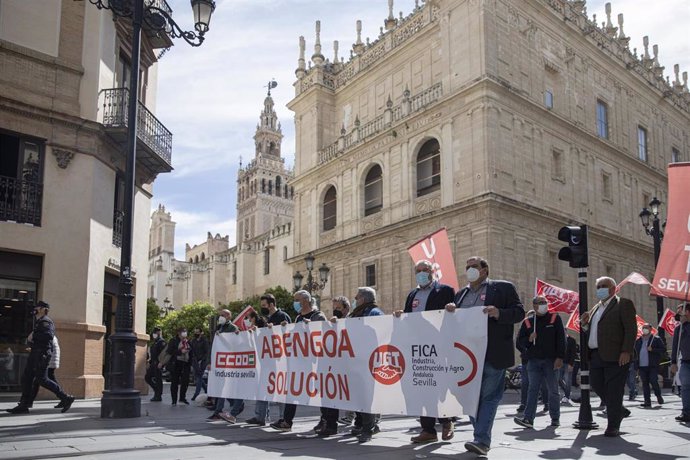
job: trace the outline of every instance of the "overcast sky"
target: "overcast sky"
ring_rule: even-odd
[[[231,246],[235,242],[236,176],[240,160],[245,164],[254,157],[253,137],[266,92],[265,85],[274,77],[279,84],[272,92],[284,136],[282,151],[288,165],[293,165],[295,148],[293,114],[285,107],[294,95],[295,69],[297,65],[299,36],[304,35],[307,43],[306,58],[313,53],[315,20],[321,19],[322,54],[332,60],[333,40],[340,40],[340,57],[348,56],[355,37],[355,20],[363,20],[363,37],[376,38],[388,12],[387,0],[216,0],[217,5],[205,43],[194,49],[181,40],[160,60],[156,115],[173,133],[173,173],[160,175],[154,185],[153,209],[163,203],[176,223],[175,257],[184,260],[184,243],[197,244],[205,241],[208,232],[230,235]],[[673,64],[680,63],[682,72],[690,70],[690,0],[620,0],[613,3],[613,21],[621,11],[625,16],[624,31],[631,39],[630,48],[643,49],[642,36],[649,35],[651,44],[659,44],[659,60],[673,81]],[[191,30],[192,14],[188,0],[168,0],[177,22]],[[588,0],[588,15],[596,14],[598,23],[606,19],[603,0]],[[396,18],[401,10],[406,17],[414,7],[414,0],[395,0]]]

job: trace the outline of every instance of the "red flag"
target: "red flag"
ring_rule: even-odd
[[[618,284],[616,288],[616,292],[619,292],[621,288],[625,285],[629,283],[640,285],[650,285],[650,295],[661,295],[658,291],[652,284],[648,279],[641,274],[637,272],[631,272],[625,279]]]
[[[242,331],[243,331],[247,330],[244,323],[244,319],[248,317],[249,313],[254,310],[252,306],[250,305],[243,310],[237,316],[233,321],[233,325],[234,324]]]
[[[675,315],[670,309],[666,309],[659,323],[659,328],[664,329],[669,335],[673,336],[675,329],[679,323],[675,319]]]
[[[576,292],[564,289],[547,283],[537,278],[536,282],[535,291],[536,295],[540,295],[546,297],[550,312],[558,312],[571,313],[576,310],[579,304],[579,294]]]
[[[459,290],[459,285],[455,266],[446,228],[445,227],[423,238],[412,245],[408,248],[408,252],[412,258],[415,264],[422,260],[426,260],[432,263],[434,271],[434,278],[439,282],[451,286],[457,291]]]
[[[665,296],[686,301],[690,298],[690,199],[690,163],[671,163],[668,168],[669,198],[667,220],[661,252],[654,277],[653,286]]]
[[[578,309],[575,309],[570,316],[566,325],[566,329],[568,329],[574,331],[578,333],[580,332],[580,325],[579,320],[580,318]]]
[[[640,338],[642,335],[642,329],[643,325],[647,323],[643,318],[638,315],[636,315],[637,329],[637,338]],[[651,327],[651,333],[655,336],[658,332],[656,328],[652,327]]]

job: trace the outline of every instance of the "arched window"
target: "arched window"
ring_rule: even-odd
[[[364,215],[367,216],[379,212],[382,208],[383,183],[382,178],[382,171],[380,165],[374,165],[369,171],[366,176],[364,186]]]
[[[328,188],[328,189],[324,197],[323,202],[323,231],[327,231],[335,228],[337,221],[337,211],[336,207],[337,199],[337,195],[336,188],[332,186]]]
[[[270,179],[268,182],[268,193],[270,196],[273,192],[273,183]]]
[[[198,263],[199,261],[199,256],[197,256],[199,255],[195,256],[194,263]]]
[[[441,180],[440,173],[441,168],[440,161],[440,147],[437,139],[431,139],[423,144],[417,155],[417,197],[423,196],[439,189]]]
[[[288,184],[284,185],[284,197],[288,198],[289,196],[288,190],[289,192],[289,190],[287,185]]]
[[[261,193],[266,193],[266,181],[265,179],[261,179]]]
[[[206,253],[202,252],[200,260],[203,261],[205,260],[205,254]]]
[[[275,183],[276,196],[280,197],[281,195],[281,178],[280,176],[276,176]]]

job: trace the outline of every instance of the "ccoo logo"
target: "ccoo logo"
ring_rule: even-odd
[[[397,347],[390,345],[381,345],[374,350],[371,355],[369,361],[369,369],[374,379],[378,382],[385,385],[391,385],[397,383],[402,377],[405,371],[405,361],[403,355]]]

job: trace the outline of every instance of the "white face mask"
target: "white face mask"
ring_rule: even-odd
[[[541,315],[543,315],[547,313],[548,311],[548,304],[539,304],[537,307],[537,313]]]
[[[225,324],[227,320],[224,316],[220,316],[218,319],[218,324],[223,325]]]
[[[642,331],[643,335],[645,335],[645,336],[650,334],[651,332],[651,330],[647,328],[643,328]]]
[[[187,336],[187,332],[183,332],[179,335],[183,338],[186,338]]]
[[[156,333],[155,333],[151,335],[152,339],[155,339],[153,340],[157,339],[159,335]]]
[[[252,324],[250,320],[245,318],[244,321],[244,325],[246,329],[249,329],[252,325]]]
[[[469,282],[473,282],[477,281],[480,277],[480,271],[474,267],[470,267],[470,268],[466,270],[466,275]]]

